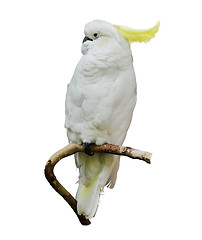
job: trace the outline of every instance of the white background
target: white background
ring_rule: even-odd
[[[0,239],[49,239],[87,239],[133,239],[144,240],[191,239],[202,240],[202,195],[202,163],[201,146],[202,140],[201,115],[202,91],[201,56],[201,28],[202,22],[200,1],[172,0],[111,1],[107,0],[63,1],[8,1],[0,2],[0,98],[1,122],[0,126],[1,152],[0,158],[1,164],[1,208],[0,212],[1,224]],[[68,204],[53,190],[44,177],[44,166],[49,157],[55,152],[68,144],[64,127],[64,106],[66,87],[81,56],[80,48],[83,37],[83,29],[86,23],[95,19],[102,19],[114,23],[142,29],[152,27],[159,19],[161,23],[160,29],[155,38],[146,44],[133,43],[132,49],[138,86],[138,100],[133,119],[125,144],[141,150],[153,152],[152,165],[127,158],[122,158],[116,186],[113,190],[106,189],[102,197],[96,217],[92,219],[92,224],[86,227],[82,226]],[[78,174],[72,157],[60,162],[54,171],[63,185],[74,195],[77,187],[76,183]]]

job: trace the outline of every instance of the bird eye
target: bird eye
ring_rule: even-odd
[[[99,37],[99,34],[98,33],[94,33],[93,35],[95,39]]]

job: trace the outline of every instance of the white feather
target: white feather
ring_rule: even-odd
[[[109,143],[122,145],[132,118],[133,111],[136,101],[136,84],[134,71],[132,61],[132,56],[129,44],[120,36],[116,28],[109,23],[102,21],[94,21],[86,25],[85,29],[85,33],[89,38],[93,38],[94,32],[99,33],[100,37],[93,41],[87,41],[82,44],[82,51],[83,55],[75,70],[74,74],[67,90],[66,101],[66,115],[65,126],[67,129],[67,134],[70,142],[75,142],[79,144],[85,142],[94,143],[98,145]],[[79,184],[77,195],[78,204],[77,206],[79,213],[85,215],[88,219],[95,215],[99,200],[99,196],[105,185],[109,184],[111,188],[115,185],[116,178],[119,165],[119,157],[107,154],[96,154],[91,157],[82,152],[76,155],[76,164],[80,171]]]

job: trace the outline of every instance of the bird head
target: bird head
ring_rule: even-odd
[[[82,47],[82,53],[85,54],[91,49],[96,49],[96,50],[100,49],[100,51],[106,51],[109,46],[109,48],[116,45],[120,43],[121,39],[121,37],[118,32],[116,28],[111,24],[105,21],[100,20],[96,20],[86,24],[84,31],[85,36],[83,40]]]

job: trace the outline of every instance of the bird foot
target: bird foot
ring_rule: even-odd
[[[87,155],[92,156],[94,155],[94,153],[90,151],[89,146],[93,144],[93,143],[84,142],[83,145],[84,151]]]

